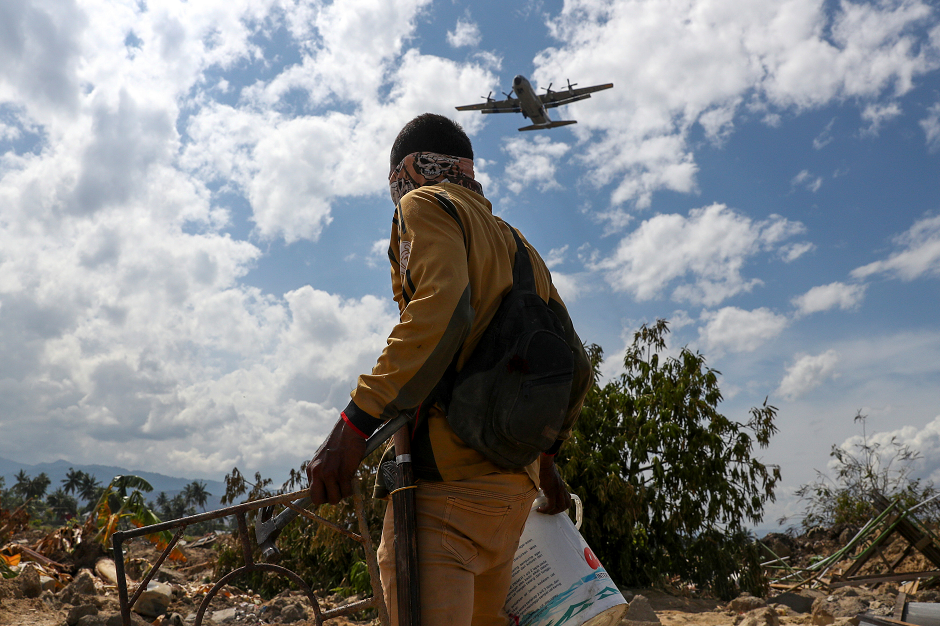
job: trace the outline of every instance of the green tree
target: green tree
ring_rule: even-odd
[[[894,437],[883,443],[868,437],[866,425],[867,416],[858,411],[854,419],[854,423],[861,423],[862,431],[861,439],[846,447],[833,445],[830,452],[830,465],[835,475],[834,479],[817,469],[815,480],[800,487],[796,493],[805,504],[801,524],[805,530],[818,526],[830,527],[840,524],[860,526],[866,523],[875,512],[872,503],[872,493],[878,493],[890,499],[899,499],[904,506],[910,507],[936,496],[938,492],[931,481],[924,482],[913,476],[914,464],[922,455]],[[924,505],[919,514],[936,518],[940,517],[940,504],[935,500]],[[781,518],[778,523],[784,524],[788,518]]]
[[[40,517],[44,507],[43,499],[52,480],[43,472],[33,478],[29,477],[22,468],[15,476],[16,482],[11,490],[14,496],[14,501],[17,506],[28,502],[27,508],[29,509],[31,515],[37,518]]]
[[[81,470],[75,470],[70,467],[66,475],[66,478],[61,480],[63,492],[67,494],[79,493],[80,491],[82,480],[86,474]]]
[[[83,473],[77,493],[80,498],[90,505],[92,503],[97,501],[100,497],[104,488],[96,478],[95,476],[87,473]]]
[[[283,529],[277,541],[281,556],[280,564],[297,573],[315,589],[324,590],[339,588],[350,592],[371,592],[362,545],[325,526],[299,516]],[[386,501],[372,498],[376,472],[383,452],[379,449],[365,459],[357,471],[364,498],[364,508],[374,548],[379,544],[386,505]],[[236,467],[226,478],[226,492],[222,499],[222,505],[232,504],[239,500],[250,501],[274,495],[267,487],[273,482],[256,473],[254,482],[246,480]],[[265,572],[255,572],[232,581],[233,585],[246,589],[250,588],[270,598],[289,586],[289,581],[280,576]],[[313,510],[319,516],[358,534],[359,530],[352,498],[347,498],[335,506],[325,504]],[[216,579],[245,564],[238,540],[233,535],[232,540],[220,546],[215,575]],[[288,493],[307,483],[303,465],[299,471],[292,469],[289,477],[276,493]]]
[[[718,383],[719,372],[706,366],[704,357],[684,347],[676,357],[665,356],[668,322],[661,320],[636,332],[624,358],[625,372],[616,380],[592,386],[572,435],[557,457],[564,480],[585,502],[584,536],[615,580],[624,585],[643,586],[660,582],[667,576],[679,576],[726,598],[743,589],[757,594],[763,591],[758,552],[747,532],[748,524],[761,521],[765,504],[774,500],[774,490],[780,479],[779,468],[755,459],[755,444],[764,449],[775,432],[776,408],[767,404],[751,409],[748,423],[735,422],[717,411],[722,398]],[[597,379],[603,351],[594,344],[588,348]]]
[[[64,488],[58,488],[46,497],[46,503],[49,508],[50,519],[48,521],[54,524],[61,524],[78,514],[77,500],[67,493]]]
[[[193,481],[185,486],[182,494],[187,503],[201,507],[205,512],[205,505],[208,499],[212,494],[207,491],[205,482],[200,481]]]

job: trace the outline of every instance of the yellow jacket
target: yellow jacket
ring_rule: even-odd
[[[344,411],[345,418],[366,436],[402,411],[421,407],[411,447],[415,477],[431,480],[457,480],[493,473],[514,471],[501,468],[462,442],[450,427],[439,405],[422,405],[459,352],[456,365],[458,372],[473,350],[512,284],[512,267],[516,246],[508,224],[492,214],[492,205],[484,197],[456,184],[444,183],[417,188],[404,196],[395,211],[389,249],[393,295],[400,309],[400,322],[394,327],[372,373],[360,376],[350,403]],[[591,382],[590,364],[561,299],[551,281],[550,272],[534,248],[523,239],[531,258],[537,292],[550,306],[562,323],[575,357],[575,373],[568,413],[558,443],[568,438]],[[524,469],[538,486],[538,460]]]

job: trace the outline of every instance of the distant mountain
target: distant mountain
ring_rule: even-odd
[[[107,485],[114,476],[130,474],[138,476],[148,481],[155,488],[152,492],[144,494],[147,501],[153,501],[161,491],[171,497],[181,492],[185,486],[195,480],[205,483],[207,489],[211,494],[206,503],[206,511],[220,508],[220,499],[225,491],[224,482],[198,478],[182,478],[166,476],[161,474],[139,470],[129,470],[115,466],[81,464],[60,460],[49,463],[28,464],[16,462],[0,457],[0,474],[5,480],[5,488],[10,488],[15,482],[15,476],[22,468],[29,477],[34,477],[43,471],[52,480],[46,493],[50,493],[62,485],[69,469],[79,470],[96,477],[103,486]]]

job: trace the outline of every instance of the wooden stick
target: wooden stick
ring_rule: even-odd
[[[391,496],[394,516],[396,571],[399,626],[420,626],[420,604],[416,532],[414,483],[411,459],[411,445],[409,428],[407,424],[395,433],[394,438],[397,467],[397,482]]]

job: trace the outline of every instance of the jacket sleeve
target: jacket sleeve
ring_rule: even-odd
[[[564,441],[570,437],[572,427],[578,419],[583,403],[592,383],[593,374],[591,364],[582,342],[577,334],[571,321],[566,308],[554,285],[552,284],[548,304],[564,327],[565,333],[565,339],[572,351],[574,359],[574,374],[567,413],[555,445],[547,453],[552,454],[556,453]]]
[[[422,188],[411,192],[402,199],[397,211],[398,242],[393,228],[391,247],[392,264],[394,296],[400,307],[400,320],[389,335],[386,346],[370,374],[360,376],[350,402],[343,414],[364,436],[368,436],[382,423],[404,411],[414,408],[433,390],[469,333],[474,317],[471,305],[466,245],[459,218],[438,194]]]

